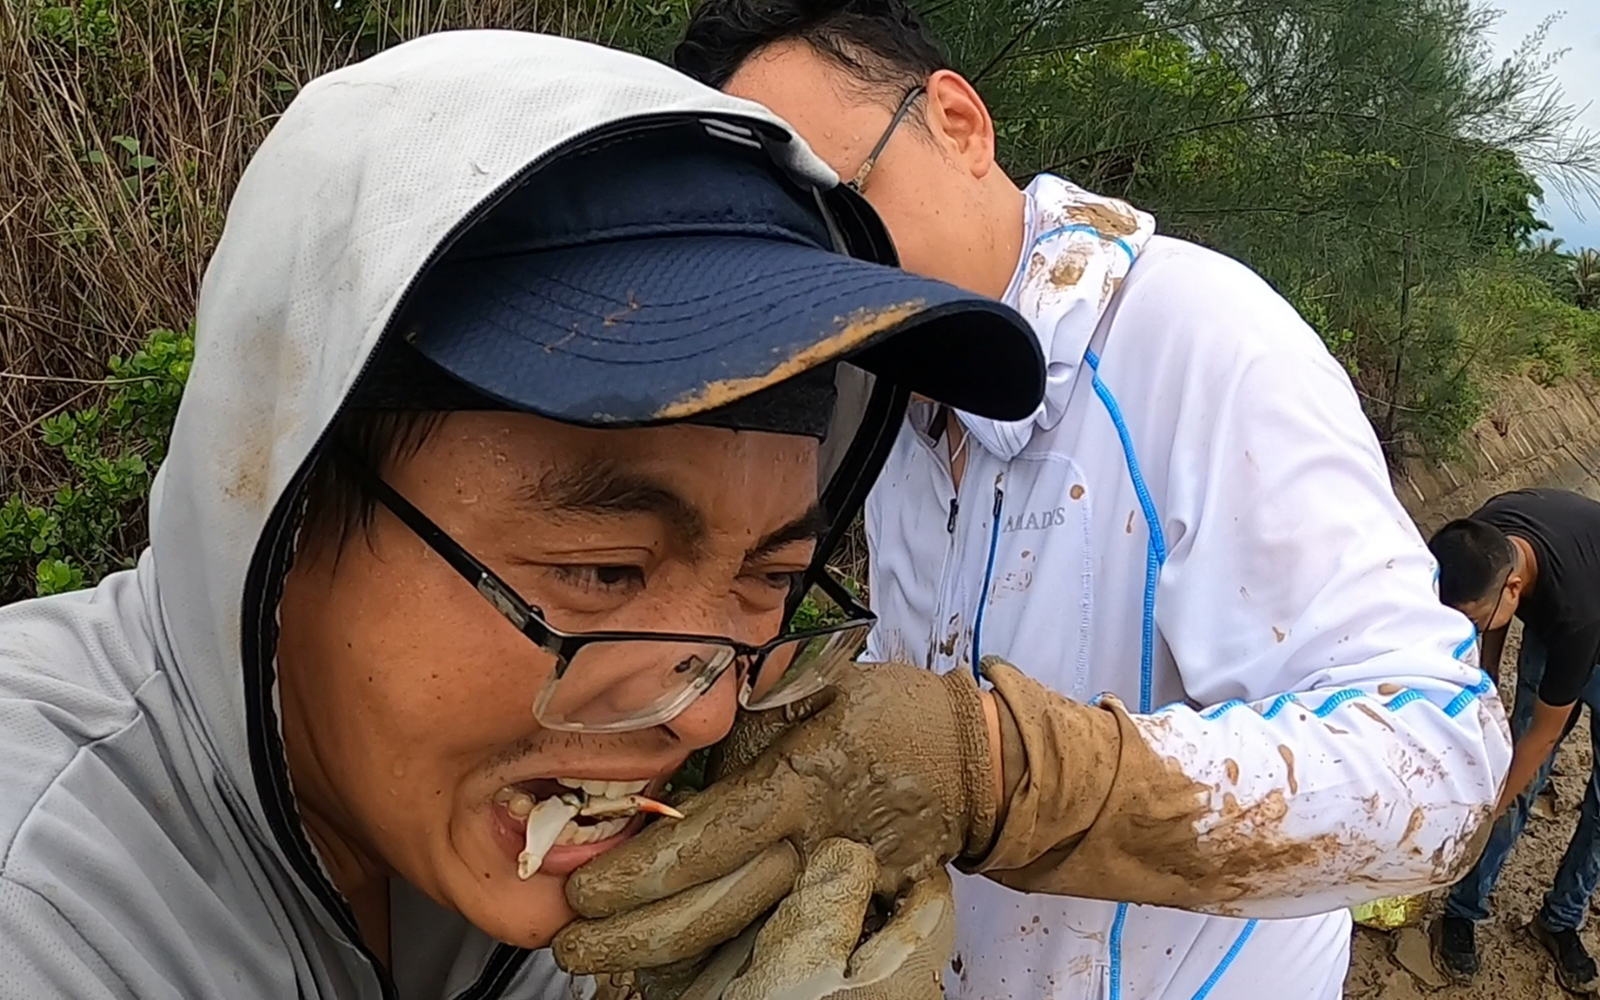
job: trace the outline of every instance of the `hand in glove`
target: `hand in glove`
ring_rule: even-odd
[[[584,919],[566,928],[554,943],[563,965],[581,971],[612,968],[621,960],[646,969],[691,957],[736,936],[790,890],[782,876],[785,856],[818,859],[827,843],[840,838],[869,848],[876,862],[869,889],[910,909],[913,899],[938,895],[937,878],[945,864],[960,856],[982,856],[994,833],[999,796],[983,702],[971,676],[960,671],[939,676],[912,666],[851,664],[841,669],[831,685],[796,714],[803,715],[746,767],[713,784],[684,807],[685,820],[659,824],[572,874],[567,896]],[[830,861],[814,875],[822,885],[841,878],[839,864]]]
[[[878,876],[876,860],[870,848],[838,838],[822,841],[789,893],[769,919],[754,924],[739,937],[701,958],[664,967],[598,976],[597,1000],[842,1000],[941,1000],[943,970],[954,946],[954,910],[949,875],[941,868],[912,886],[885,924],[861,942]],[[672,928],[656,923],[651,927],[668,941],[688,927]]]

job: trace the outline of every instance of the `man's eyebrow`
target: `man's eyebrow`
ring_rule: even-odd
[[[660,518],[686,547],[699,548],[708,532],[703,515],[695,506],[669,487],[645,475],[625,469],[613,460],[599,459],[547,472],[536,481],[522,487],[516,495],[517,501],[557,517],[566,514],[601,516],[644,514]]]
[[[819,540],[830,526],[826,512],[819,502],[811,506],[804,514],[762,538],[751,551],[749,557],[756,558],[769,555],[787,545],[798,542]]]

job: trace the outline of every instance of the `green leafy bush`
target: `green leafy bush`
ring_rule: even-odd
[[[796,632],[838,623],[847,619],[846,611],[826,596],[813,596],[818,593],[814,591],[804,598],[791,619],[790,628]],[[835,570],[840,581],[849,593],[858,599],[862,597],[862,588],[859,582],[850,576]]]
[[[112,357],[108,364],[108,396],[102,404],[69,411],[40,422],[43,443],[62,458],[67,480],[40,498],[13,493],[0,508],[0,599],[10,600],[34,594],[45,595],[81,588],[118,569],[131,567],[145,536],[143,513],[155,470],[164,457],[170,430],[193,358],[193,333],[153,330],[144,346],[127,359]]]

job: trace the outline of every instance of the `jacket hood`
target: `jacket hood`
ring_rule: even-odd
[[[1054,175],[1040,174],[1025,190],[1025,233],[1022,257],[1003,300],[1028,319],[1048,366],[1044,397],[1033,414],[1020,420],[1007,421],[964,414],[961,422],[987,450],[1006,461],[1018,456],[1037,433],[1053,429],[1063,417],[1093,337],[1134,262],[1155,233],[1155,218],[1120,200],[1097,195]]]
[[[188,722],[186,735],[217,770],[224,793],[301,879],[315,888],[322,873],[298,825],[283,768],[273,671],[276,605],[292,544],[298,493],[315,451],[409,288],[456,231],[542,158],[598,127],[644,116],[679,115],[733,123],[772,136],[771,152],[797,181],[826,190],[838,177],[762,107],[721,94],[650,60],[572,40],[514,32],[462,31],[424,37],[309,82],[283,115],[243,174],[199,296],[195,362],[151,501],[151,568],[163,654]],[[334,923],[349,931],[332,904]]]

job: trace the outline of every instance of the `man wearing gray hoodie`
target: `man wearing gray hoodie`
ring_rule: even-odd
[[[572,916],[564,897],[566,873],[633,836],[681,761],[727,734],[737,704],[760,710],[815,694],[856,650],[872,618],[818,568],[862,502],[913,390],[995,418],[1018,419],[1038,404],[1044,379],[1038,346],[1008,307],[900,271],[877,217],[773,115],[647,61],[572,41],[504,32],[457,32],[412,42],[310,83],[277,124],[243,177],[201,290],[195,368],[150,502],[152,543],[136,567],[83,592],[0,608],[0,998],[422,998],[567,997],[570,984],[541,950]],[[784,630],[806,592],[837,613],[808,633]],[[973,746],[999,748],[994,711],[971,691]],[[854,409],[836,405],[841,370],[868,386]],[[974,782],[994,781],[985,749],[973,755]],[[948,894],[934,885],[930,912],[948,924]]]

